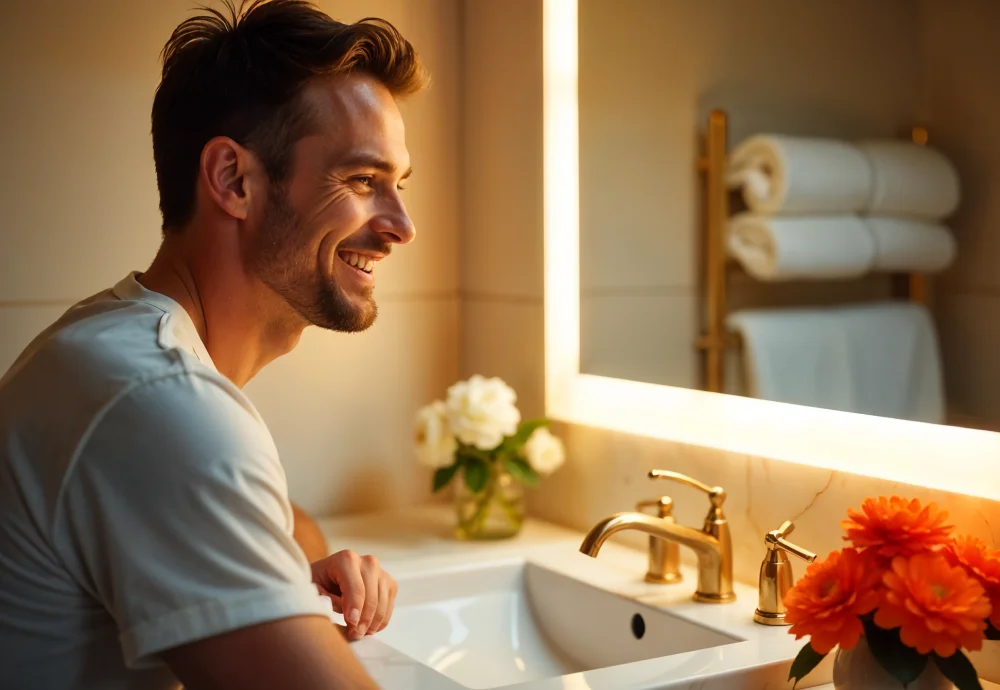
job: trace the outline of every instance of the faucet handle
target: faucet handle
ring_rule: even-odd
[[[813,553],[786,540],[785,537],[789,534],[794,531],[794,524],[790,521],[785,520],[779,527],[779,528],[768,533],[765,538],[765,543],[768,549],[772,551],[779,549],[796,556],[810,563],[816,560],[817,556]]]
[[[651,535],[648,540],[648,568],[645,578],[646,582],[657,584],[673,584],[681,582],[683,578],[680,569],[680,560],[679,547],[676,542],[664,540]],[[640,512],[647,508],[657,508],[657,517],[668,522],[675,522],[672,515],[673,501],[670,496],[662,496],[657,499],[639,501],[636,505],[636,510]]]
[[[693,478],[683,474],[666,470],[658,470],[654,469],[649,472],[648,477],[651,479],[666,479],[676,481],[700,490],[707,494],[712,504],[716,508],[721,508],[726,498],[726,491],[720,486],[711,487]]]
[[[673,499],[668,496],[662,496],[656,499],[639,501],[636,505],[636,511],[643,511],[647,508],[657,508],[657,516],[662,518],[672,515]]]

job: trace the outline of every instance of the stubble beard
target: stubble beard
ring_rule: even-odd
[[[376,321],[378,309],[370,287],[366,289],[363,306],[358,307],[348,296],[332,274],[328,277],[319,264],[317,257],[302,253],[306,243],[306,230],[298,213],[288,200],[286,190],[280,185],[272,185],[269,190],[263,225],[249,253],[248,259],[250,270],[307,322],[328,330],[351,333],[365,331]]]

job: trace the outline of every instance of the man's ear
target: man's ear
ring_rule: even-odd
[[[212,139],[203,147],[200,162],[200,177],[206,188],[208,199],[226,213],[236,219],[244,220],[249,216],[251,205],[251,185],[248,179],[258,167],[255,158],[251,152],[230,138],[220,136]]]

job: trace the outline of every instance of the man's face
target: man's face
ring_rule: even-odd
[[[354,332],[370,328],[378,313],[373,293],[377,264],[388,256],[393,245],[411,242],[416,232],[400,197],[401,184],[411,173],[402,119],[393,97],[383,85],[367,77],[353,76],[318,80],[307,88],[303,100],[312,110],[318,129],[296,142],[290,178],[282,184],[271,184],[261,223],[254,229],[247,257],[250,269],[309,323],[332,330]]]

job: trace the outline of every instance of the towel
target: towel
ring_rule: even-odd
[[[748,206],[754,212],[774,215],[867,213],[877,215],[898,215],[935,220],[949,216],[960,202],[960,182],[955,168],[943,154],[933,148],[902,141],[865,141],[856,145],[833,139],[796,137],[780,135],[755,135],[736,147],[730,155],[727,186],[740,189]]]
[[[943,385],[937,337],[930,314],[923,306],[909,303],[887,302],[825,309],[795,309],[749,310],[734,313],[728,319],[728,326],[742,334],[751,396],[767,400],[916,421],[939,423],[944,419]]]
[[[871,270],[875,260],[875,244],[868,226],[859,216],[775,217],[744,213],[735,216],[729,220],[727,242],[729,253],[741,263],[750,275],[761,281],[779,281],[803,279],[850,279],[860,277]]]
[[[883,140],[860,142],[857,147],[869,160],[872,170],[872,190],[864,210],[872,215],[898,215],[937,220],[948,216],[956,210],[960,201],[960,187],[958,174],[952,163],[941,153],[934,148],[903,141]]]
[[[743,142],[730,155],[727,182],[731,188],[742,187],[744,199],[752,212],[771,214],[796,214],[849,213],[862,209],[871,197],[872,169],[865,155],[856,147],[849,143],[832,139],[805,138],[780,135],[757,135]]]
[[[956,242],[949,229],[939,224],[913,219],[882,217],[866,217],[864,221],[868,228],[874,241],[875,255],[873,270],[888,272],[911,272],[934,273],[942,271],[954,262],[957,251]]]

